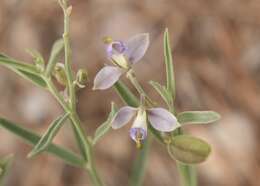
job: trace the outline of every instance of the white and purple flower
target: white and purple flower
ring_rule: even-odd
[[[149,44],[149,34],[145,33],[141,33],[143,34],[138,34],[132,37],[127,41],[126,42],[120,41],[112,41],[108,44],[107,49],[107,55],[109,59],[112,63],[114,65],[108,65],[104,67],[99,71],[94,80],[94,84],[93,89],[98,89],[102,90],[107,89],[114,85],[119,79],[121,75],[127,71],[136,63],[140,61],[140,60],[144,55],[148,48]]]
[[[119,109],[119,110],[115,115],[111,122],[111,125],[113,129],[118,129],[122,127],[128,123],[131,119],[135,117],[134,121],[130,130],[130,137],[136,142],[138,146],[146,139],[147,135],[147,126],[148,120],[154,129],[163,132],[170,132],[181,126],[180,125],[175,116],[171,113],[165,109],[161,108],[156,108],[146,109],[143,107],[136,108],[128,106],[126,106]]]

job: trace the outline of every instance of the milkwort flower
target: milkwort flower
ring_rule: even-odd
[[[120,41],[112,41],[112,40],[108,43],[107,50],[107,55],[109,59],[112,63],[114,65],[108,65],[104,67],[99,71],[94,80],[94,85],[93,89],[98,89],[102,90],[107,89],[114,85],[119,79],[122,74],[126,72],[136,63],[140,61],[140,60],[144,55],[149,45],[149,34],[147,33],[141,33],[143,34],[138,34],[132,37],[127,41],[126,42]]]
[[[181,126],[180,125],[175,116],[171,113],[165,109],[161,108],[155,108],[147,109],[143,106],[136,108],[128,106],[126,106],[119,109],[119,110],[115,115],[111,122],[111,125],[113,129],[118,129],[122,127],[128,123],[131,119],[135,117],[134,121],[131,128],[129,132],[130,136],[136,143],[138,148],[140,148],[143,141],[146,139],[147,135],[147,126],[148,120],[154,129],[163,132],[170,132]]]

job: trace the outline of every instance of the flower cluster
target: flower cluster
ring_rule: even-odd
[[[113,65],[108,65],[104,67],[99,71],[94,80],[94,85],[93,89],[98,89],[102,90],[107,89],[114,85],[119,79],[121,75],[130,70],[132,66],[141,60],[148,48],[149,44],[149,36],[146,32],[142,34],[139,34],[132,37],[126,42],[120,41],[114,41],[110,40],[106,49],[108,58]],[[148,120],[153,128],[159,131],[164,132],[170,132],[174,130],[180,126],[175,116],[171,113],[165,109],[161,108],[151,108],[147,109],[142,103],[138,108],[127,106],[123,107],[117,112],[112,120],[111,124],[113,129],[118,129],[122,127],[128,123],[131,119],[135,118],[129,133],[131,138],[136,142],[138,147],[142,145],[140,144],[147,138],[147,132]]]
[[[121,108],[120,108],[118,112],[117,112],[112,120],[111,124],[113,129],[118,129],[122,127],[128,123],[132,118],[135,118],[131,128],[130,131],[130,137],[137,143],[138,147],[144,139],[145,140],[147,136],[147,126],[148,120],[154,129],[163,132],[170,132],[174,130],[180,126],[180,125],[177,121],[176,117],[171,113],[165,109],[161,108],[156,108],[146,109],[145,107],[141,106],[139,108],[129,107],[131,106],[126,106]]]

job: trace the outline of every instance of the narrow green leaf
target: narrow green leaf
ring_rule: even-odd
[[[63,39],[58,39],[53,45],[50,56],[48,62],[48,63],[45,74],[48,78],[51,74],[62,52],[64,47],[64,43]]]
[[[52,142],[52,141],[58,132],[59,130],[62,126],[67,118],[69,114],[67,113],[63,115],[62,115],[52,122],[47,130],[36,145],[34,147],[30,153],[29,153],[27,157],[30,158],[31,158],[46,150],[48,147]]]
[[[123,82],[119,81],[114,85],[114,86],[118,94],[124,102],[130,106],[137,107],[139,106],[139,102],[135,95],[131,92],[130,91],[128,88]]]
[[[167,27],[164,33],[164,52],[166,69],[167,89],[171,94],[173,98],[173,101],[175,98],[175,83],[174,70],[172,56],[171,51],[169,35]]]
[[[172,102],[172,98],[165,86],[163,86],[157,82],[151,81],[149,82],[159,94],[163,99],[168,106],[170,106]]]
[[[217,113],[213,111],[187,111],[185,112],[179,113],[177,116],[179,123],[183,124],[181,125],[190,124],[206,124],[214,122],[220,119],[220,115]]]
[[[37,86],[41,87],[42,88],[46,88],[47,86],[46,82],[45,81],[42,77],[39,76],[25,71],[14,69],[12,70],[22,77],[28,80]]]
[[[3,54],[0,54],[0,65],[2,65],[12,70],[14,69],[21,70],[27,72],[32,73],[37,75],[38,73],[37,68],[33,65],[21,62],[18,61],[7,56]]]
[[[172,139],[172,143],[168,146],[168,151],[171,157],[185,164],[194,164],[201,163],[206,160],[209,155],[211,151],[211,149],[210,145],[201,139],[192,136],[186,135],[178,135]]]
[[[8,155],[0,159],[0,186],[4,186],[5,184],[5,179],[10,169],[13,158],[13,157],[12,153],[11,155]]]
[[[112,101],[111,106],[111,111],[107,119],[103,124],[98,127],[95,133],[93,141],[93,144],[95,144],[111,129],[111,121],[113,118],[117,110],[114,103]]]
[[[22,140],[28,144],[35,145],[37,144],[41,137],[33,132],[9,121],[3,118],[0,118],[0,126],[10,132],[16,136],[21,138]],[[46,150],[47,152],[52,154],[61,159],[65,162],[71,165],[75,166],[80,167],[84,166],[84,162],[79,156],[74,153],[59,146],[54,144],[50,144],[48,148]]]
[[[0,54],[0,65],[2,65],[6,67],[15,72],[22,77],[30,81],[36,85],[43,88],[47,88],[45,87],[47,86],[45,80],[41,77],[39,72],[37,72],[37,70],[35,66],[28,64],[18,62],[2,54]]]

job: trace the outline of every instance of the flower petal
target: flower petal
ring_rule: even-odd
[[[123,72],[122,71],[119,67],[111,66],[105,66],[99,71],[94,80],[94,84],[93,88],[94,90],[97,89],[103,90],[111,87],[119,79]]]
[[[153,127],[158,130],[164,132],[169,132],[174,130],[180,126],[180,125],[177,121],[176,117],[171,113],[165,109],[161,108],[153,108],[148,110],[147,111],[148,119]]]
[[[141,128],[131,128],[129,132],[129,134],[132,140],[136,141],[136,142],[138,141],[137,137],[139,136],[141,141],[145,140],[147,136],[147,129]]]
[[[129,63],[134,64],[140,60],[144,55],[147,49],[148,49],[149,43],[149,34],[147,33],[141,33],[143,34],[138,34],[130,38],[126,43],[127,48],[124,54],[125,54],[129,61]]]
[[[111,122],[111,125],[113,129],[117,129],[122,127],[129,122],[136,113],[136,111],[137,109],[133,107],[127,106],[120,108],[118,112],[115,115]]]
[[[126,44],[121,41],[115,41],[111,43],[107,46],[107,53],[108,57],[112,57],[110,56],[117,54],[122,54],[126,49]]]

